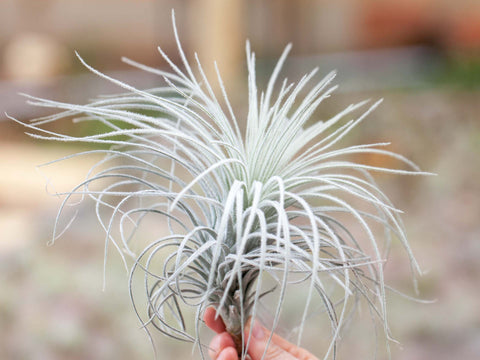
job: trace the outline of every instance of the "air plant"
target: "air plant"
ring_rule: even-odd
[[[368,105],[367,101],[353,104],[327,120],[310,122],[315,109],[337,89],[330,85],[336,74],[331,72],[311,87],[317,68],[292,84],[285,79],[278,88],[276,82],[291,45],[286,47],[273,71],[265,91],[259,92],[256,85],[255,56],[247,41],[246,52],[248,75],[248,112],[245,131],[241,131],[218,70],[215,87],[207,78],[197,55],[192,66],[182,48],[172,15],[175,37],[183,67],[178,66],[159,48],[160,53],[171,68],[170,72],[154,69],[127,59],[127,63],[162,78],[166,85],[159,88],[140,90],[97,71],[78,58],[92,72],[124,89],[126,93],[97,99],[85,105],[68,104],[29,96],[30,104],[63,110],[56,114],[36,119],[24,126],[30,129],[29,135],[37,139],[94,144],[99,147],[74,156],[102,153],[106,156],[89,171],[84,181],[65,195],[56,219],[52,243],[65,231],[60,226],[62,215],[73,196],[93,200],[98,220],[105,232],[105,264],[109,245],[116,248],[130,272],[129,287],[135,310],[148,334],[153,328],[172,338],[195,343],[203,357],[204,349],[199,337],[203,310],[213,305],[237,343],[239,354],[247,355],[242,335],[247,318],[257,317],[260,299],[273,289],[266,288],[266,275],[276,283],[277,301],[269,306],[273,311],[272,330],[277,328],[287,290],[293,283],[307,283],[306,301],[303,305],[297,341],[312,306],[321,306],[330,319],[331,341],[324,358],[334,357],[340,332],[356,299],[364,298],[375,316],[381,320],[386,336],[390,336],[387,322],[383,268],[392,238],[400,242],[408,255],[414,275],[421,273],[408,244],[400,214],[373,180],[372,172],[414,175],[425,174],[412,162],[383,148],[385,143],[337,147],[341,140],[379,105],[380,101]],[[107,130],[92,135],[74,136],[46,130],[44,125],[72,118],[79,122],[96,122]],[[408,169],[391,169],[354,162],[350,159],[358,154],[377,154],[396,159]],[[147,218],[156,219],[160,233],[169,232],[145,244],[138,234]],[[139,303],[133,290],[138,273],[143,274],[147,308]],[[375,231],[380,224],[384,231]]]

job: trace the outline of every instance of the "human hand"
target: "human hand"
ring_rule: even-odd
[[[227,332],[223,321],[220,317],[215,319],[216,310],[212,307],[206,309],[204,316],[204,320],[207,326],[217,333],[210,343],[210,347],[209,354],[212,360],[239,360],[234,341],[230,334]],[[265,354],[264,360],[318,360],[316,357],[303,348],[300,348],[284,339],[276,334],[273,334],[272,338]],[[244,338],[245,344],[248,340],[250,330],[252,333],[248,347],[248,354],[252,360],[261,360],[268,342],[271,332],[257,322],[253,323],[253,329],[250,318],[245,325]]]

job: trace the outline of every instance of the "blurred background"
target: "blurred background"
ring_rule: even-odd
[[[291,41],[294,47],[283,74],[294,80],[317,65],[321,74],[337,68],[339,90],[321,109],[321,113],[330,115],[356,100],[385,98],[383,105],[346,141],[350,143],[392,141],[390,149],[407,156],[427,171],[438,173],[437,177],[417,178],[381,176],[379,180],[395,205],[406,212],[404,219],[414,252],[426,274],[420,280],[421,299],[438,299],[432,304],[420,304],[395,296],[389,297],[391,329],[401,346],[392,345],[393,359],[411,360],[479,359],[480,351],[480,1],[476,0],[297,0],[229,0],[1,0],[0,5],[0,224],[0,359],[150,359],[152,350],[132,311],[127,292],[127,276],[117,256],[111,255],[106,291],[102,291],[103,235],[88,207],[68,233],[52,247],[47,247],[60,199],[46,194],[46,190],[68,190],[81,180],[96,157],[78,159],[38,170],[35,166],[80,150],[76,147],[36,141],[26,136],[23,128],[3,116],[3,111],[24,122],[50,111],[26,105],[19,92],[62,101],[83,103],[99,94],[119,92],[115,86],[89,73],[73,54],[75,50],[94,68],[143,89],[159,85],[160,79],[134,69],[121,61],[122,56],[159,68],[167,67],[156,49],[160,45],[174,60],[178,60],[170,19],[170,8],[175,8],[179,32],[188,56],[197,51],[209,74],[215,58],[239,113],[245,112],[245,38],[250,40],[258,58],[259,83],[266,80],[284,46]],[[339,359],[372,359],[369,335],[357,324],[344,338]],[[413,295],[407,259],[396,245],[385,273],[389,284]],[[191,359],[191,346],[165,342],[161,358]],[[312,333],[307,346],[315,352],[315,338],[322,335],[322,324],[318,324],[318,333]],[[364,160],[371,164],[395,167],[382,158],[370,157]],[[63,122],[55,130],[66,131],[71,125]]]

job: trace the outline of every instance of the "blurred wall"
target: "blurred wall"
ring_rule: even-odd
[[[259,59],[275,59],[288,42],[294,43],[293,55],[300,58],[321,54],[415,46],[425,47],[436,56],[480,58],[480,0],[458,0],[453,3],[447,0],[335,0],[258,0],[252,1],[232,0],[18,0],[1,0],[0,5],[0,109],[24,118],[33,116],[16,92],[23,92],[68,101],[83,101],[100,93],[114,91],[115,88],[91,76],[82,80],[76,75],[88,73],[73,54],[75,49],[92,66],[102,71],[120,71],[116,77],[140,87],[148,87],[157,84],[151,75],[135,72],[120,60],[122,55],[155,67],[167,66],[155,48],[160,45],[177,63],[178,59],[171,23],[171,9],[175,8],[178,29],[182,43],[192,61],[194,50],[198,53],[208,77],[215,80],[213,61],[216,60],[226,84],[234,88],[245,71],[244,55],[245,39],[249,39]],[[421,54],[391,53],[381,59],[376,55],[358,59],[352,56],[334,56],[323,66],[328,70],[336,68],[352,79],[352,71],[373,78],[376,74],[364,69],[392,64],[383,71],[391,72],[394,67],[400,73],[413,75],[400,83],[416,81],[432,61]],[[301,68],[299,72],[322,63],[320,58],[292,65]],[[461,70],[460,76],[475,84],[477,80],[471,80],[471,72],[468,66],[466,71]],[[421,64],[417,66],[419,56]]]
[[[259,53],[276,54],[289,42],[294,42],[296,52],[303,54],[366,48],[420,44],[434,45],[450,51],[477,51],[480,47],[480,2],[476,0],[406,0],[402,1],[386,0],[381,1],[369,0],[300,0],[296,1],[284,0],[231,1],[211,0],[4,0],[0,2],[0,47],[2,66],[0,74],[5,78],[18,76],[5,61],[12,44],[28,34],[41,35],[62,47],[71,54],[73,49],[89,55],[91,61],[119,68],[118,58],[123,55],[133,57],[146,62],[155,62],[157,44],[168,49],[173,45],[170,16],[170,8],[176,9],[180,33],[186,47],[208,56],[225,59],[225,63],[236,66],[239,58],[243,58],[244,39],[248,36]],[[66,70],[61,66],[58,73]]]

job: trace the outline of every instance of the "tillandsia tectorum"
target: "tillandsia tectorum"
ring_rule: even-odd
[[[293,283],[306,283],[306,301],[302,305],[298,338],[312,306],[321,306],[328,316],[332,332],[324,358],[334,357],[340,332],[356,299],[364,298],[382,324],[388,339],[383,268],[391,238],[399,241],[408,255],[414,275],[420,272],[407,241],[399,213],[375,183],[370,173],[379,172],[407,175],[425,174],[406,158],[383,149],[386,143],[360,145],[338,148],[338,143],[380,103],[355,103],[327,120],[311,123],[311,116],[317,108],[337,87],[330,85],[336,74],[332,72],[310,87],[317,70],[313,70],[294,84],[284,80],[278,88],[275,83],[291,46],[286,48],[273,71],[265,91],[258,93],[255,75],[255,56],[247,42],[246,51],[248,74],[248,112],[245,131],[241,130],[229,101],[218,69],[214,87],[206,77],[196,53],[193,65],[189,63],[180,43],[174,22],[174,32],[183,68],[173,63],[160,48],[160,53],[171,68],[170,72],[159,70],[125,59],[127,63],[158,76],[165,81],[166,86],[147,90],[140,90],[99,72],[80,60],[89,70],[123,88],[127,93],[100,98],[86,105],[76,105],[29,97],[29,102],[35,105],[60,109],[59,113],[24,124],[33,138],[65,142],[80,142],[98,145],[98,149],[79,154],[103,153],[105,157],[88,172],[85,180],[66,194],[57,216],[53,241],[62,233],[59,222],[70,199],[75,196],[93,200],[98,221],[105,231],[105,257],[110,244],[116,248],[130,271],[130,289],[135,285],[138,273],[142,273],[146,296],[146,310],[142,309],[131,289],[131,295],[135,310],[148,333],[153,328],[172,338],[195,343],[204,358],[204,347],[199,337],[202,314],[208,306],[214,306],[238,344],[238,351],[245,359],[246,353],[242,332],[248,318],[258,316],[258,301],[272,290],[266,287],[266,276],[275,283],[276,301],[270,305],[273,313],[272,329],[277,328],[287,290]],[[98,122],[106,131],[79,137],[46,130],[44,125],[72,118],[79,122]],[[366,153],[395,158],[405,169],[391,169],[353,162],[350,157]],[[137,236],[147,218],[161,218],[168,234],[154,239],[146,244]],[[379,224],[384,231],[375,231]]]

